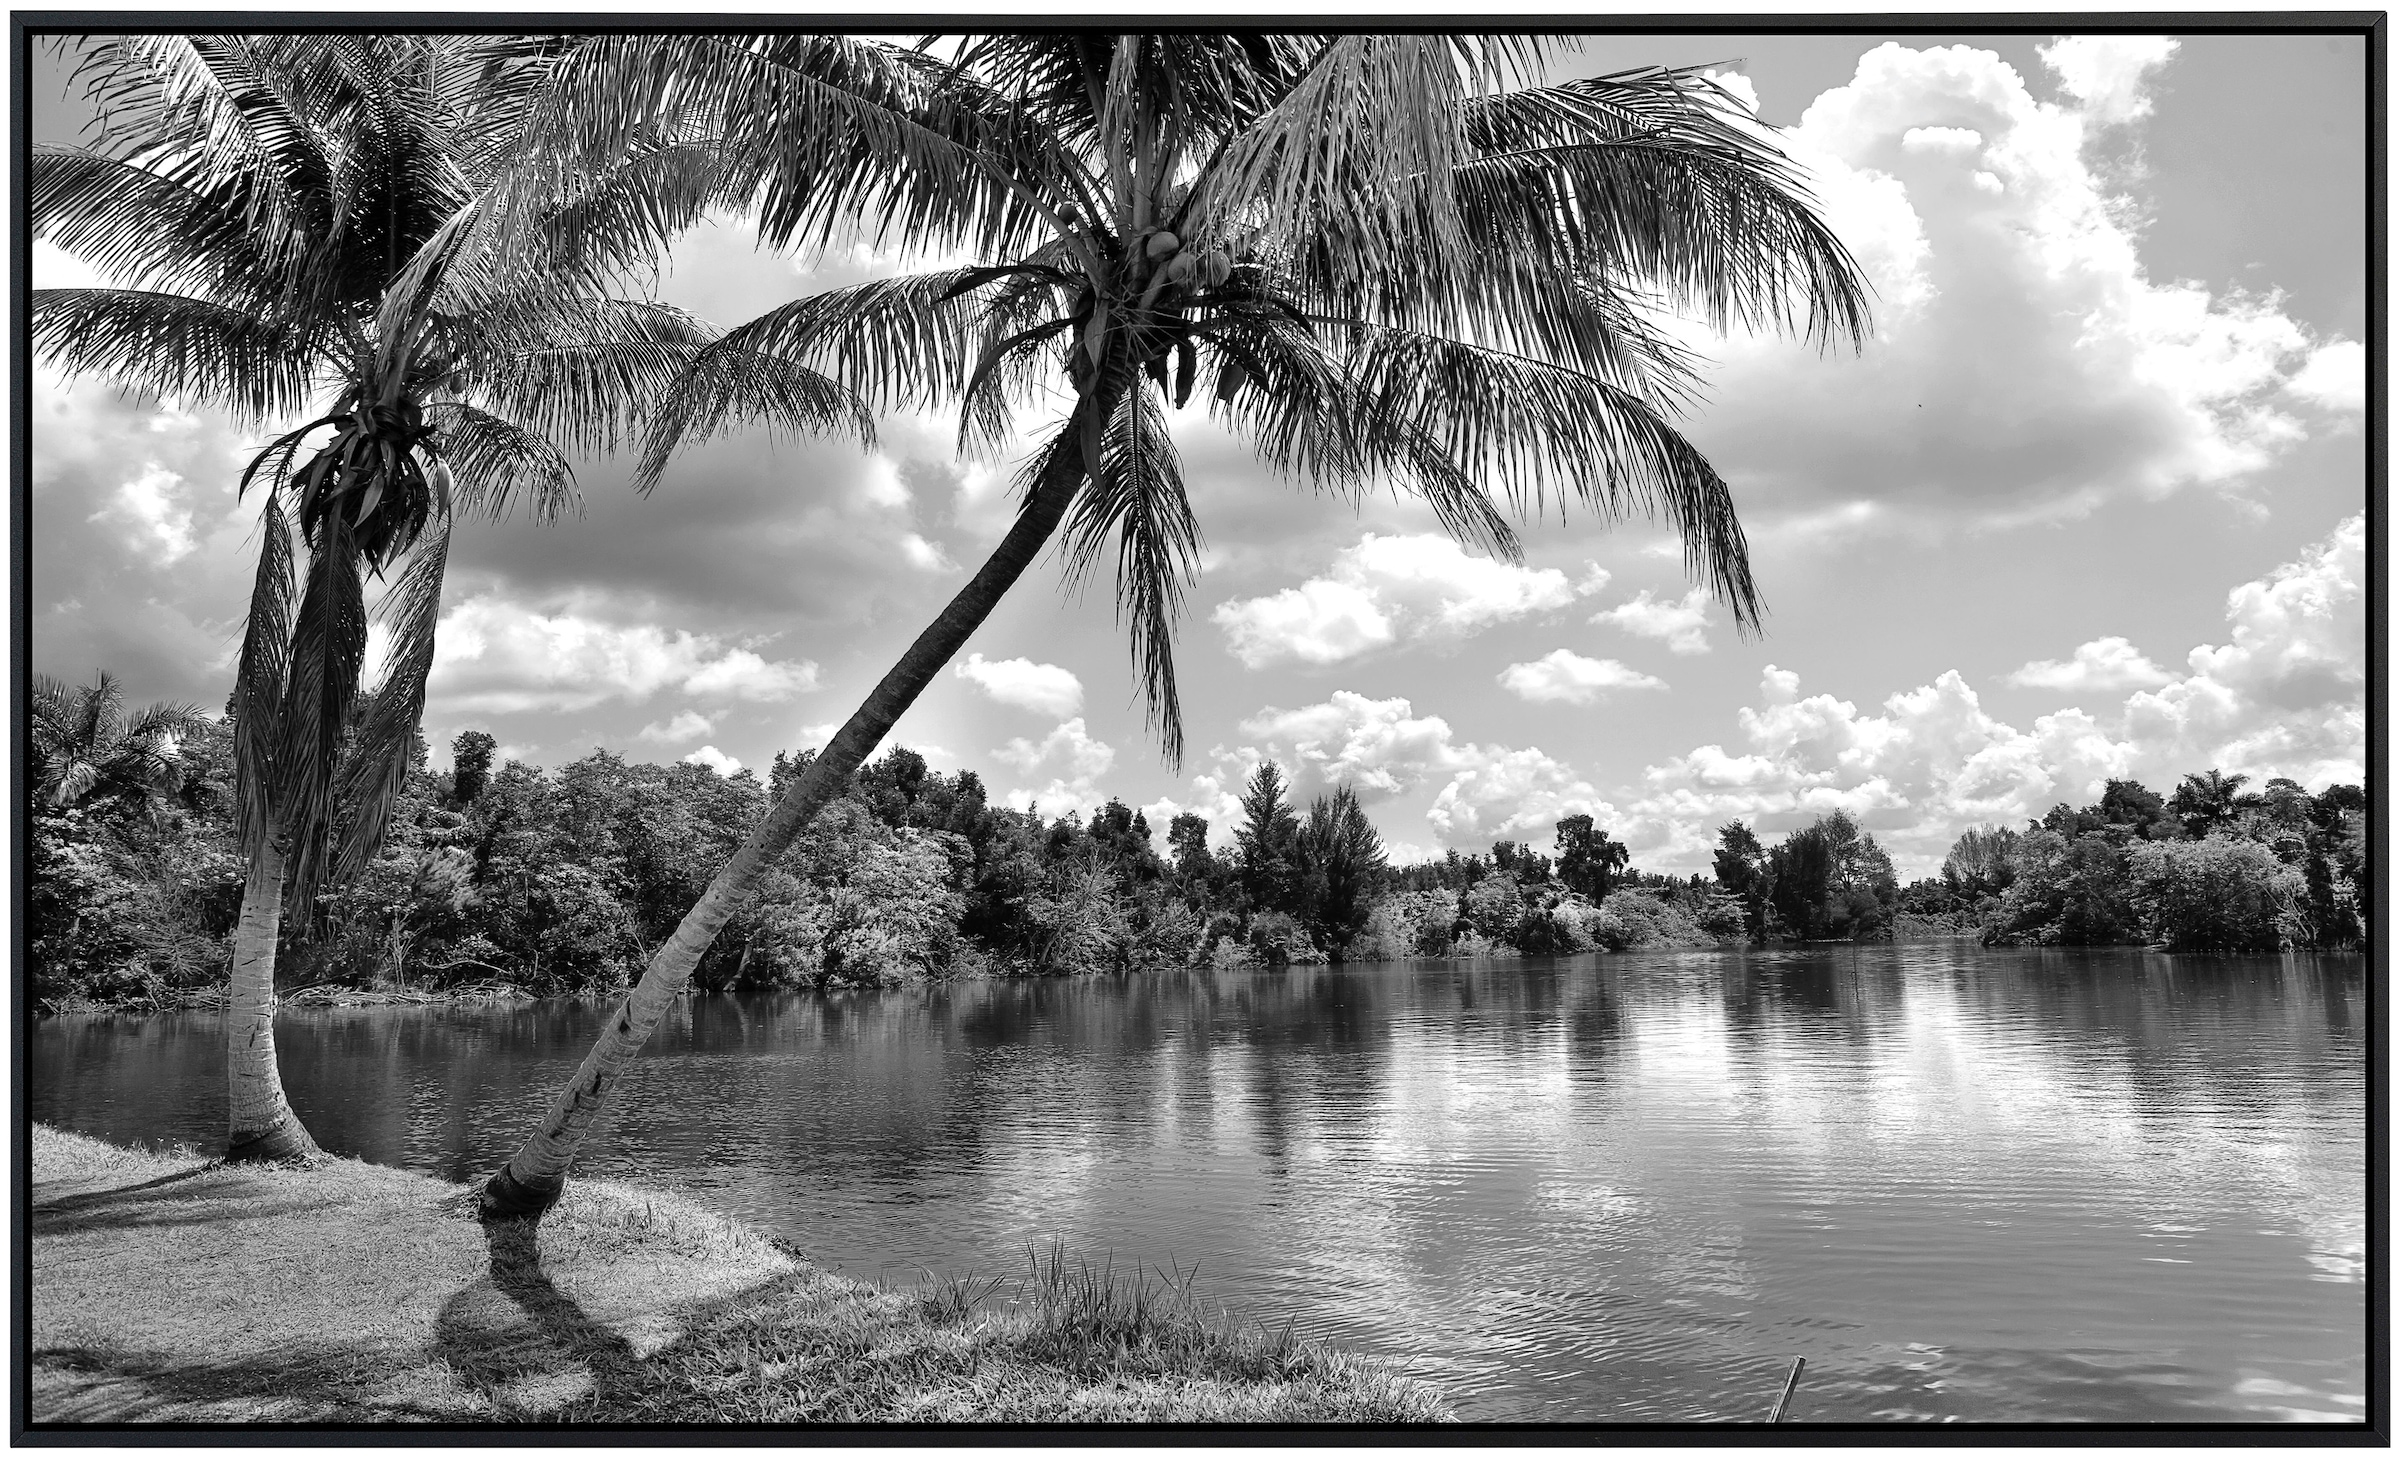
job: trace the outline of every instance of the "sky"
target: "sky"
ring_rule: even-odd
[[[974,769],[1000,800],[1057,814],[1123,798],[1162,836],[1173,813],[1195,809],[1227,840],[1242,779],[1271,756],[1308,796],[1353,784],[1400,862],[1512,838],[1546,846],[1561,815],[1590,812],[1650,871],[1706,871],[1719,825],[1741,818],[1771,840],[1839,807],[1881,840],[1905,875],[1931,874],[1960,832],[2094,800],[2111,776],[2161,789],[2205,767],[2308,784],[2363,781],[2366,743],[2365,46],[2354,36],[1707,36],[1594,36],[1555,67],[1563,77],[1655,63],[1707,64],[1775,130],[1876,288],[1875,334],[1858,353],[1678,326],[1705,358],[1706,395],[1680,423],[1732,484],[1769,614],[1754,638],[1683,577],[1679,544],[1660,527],[1575,513],[1524,523],[1521,567],[1451,545],[1424,507],[1386,495],[1350,502],[1281,483],[1195,408],[1174,422],[1207,548],[1178,643],[1189,752],[1178,771],[1150,736],[1108,588],[1068,593],[1053,560],[1038,564],[892,736],[944,770]],[[886,417],[873,446],[738,436],[686,452],[644,498],[621,461],[584,462],[579,519],[466,524],[455,546],[424,728],[439,767],[461,729],[489,730],[508,756],[555,767],[593,751],[761,770],[777,751],[820,745],[995,543],[1009,520],[1012,459],[960,460],[950,419]],[[224,703],[254,559],[257,498],[236,503],[232,481],[258,440],[219,419],[35,369],[31,572],[33,669],[77,681],[108,668],[135,698]],[[687,235],[662,273],[661,295],[720,323],[916,262],[851,245],[819,259],[762,253],[737,219]],[[69,139],[77,110],[37,73],[37,135]],[[37,242],[36,287],[92,282],[85,263]]]

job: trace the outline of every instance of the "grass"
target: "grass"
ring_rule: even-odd
[[[34,1129],[31,1418],[36,1424],[186,1422],[884,1423],[889,1422],[1435,1422],[1449,1415],[1432,1391],[1369,1363],[1204,1310],[1191,1274],[1097,1270],[1054,1249],[1017,1280],[959,1278],[917,1291],[886,1290],[825,1271],[751,1229],[674,1194],[580,1180],[538,1227],[477,1222],[469,1187],[350,1160],[284,1169],[218,1165],[189,1150],[133,1150],[39,1126]]]

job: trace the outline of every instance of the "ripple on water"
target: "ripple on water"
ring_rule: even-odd
[[[2359,1420],[2364,1389],[2364,1091],[2358,960],[1998,952],[1943,946],[1723,955],[1706,953],[959,986],[922,993],[702,1000],[662,1032],[584,1160],[586,1172],[690,1187],[857,1273],[910,1282],[929,1272],[1007,1274],[1050,1246],[1122,1269],[1199,1264],[1202,1296],[1277,1326],[1403,1360],[1475,1418],[1638,1421],[1763,1418],[1794,1355],[1809,1359],[1792,1421]],[[547,1005],[286,1015],[279,1034],[294,1103],[328,1147],[458,1177],[495,1166],[579,1057],[603,1010]],[[32,1117],[112,1137],[211,1139],[221,1116],[220,1021],[185,1014],[159,1019],[50,1019],[32,1030]]]

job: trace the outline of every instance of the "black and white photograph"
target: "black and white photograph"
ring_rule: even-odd
[[[2385,12],[1957,15],[285,13],[12,11],[13,1442],[20,1443],[1694,1444],[2389,1443],[2385,639]]]

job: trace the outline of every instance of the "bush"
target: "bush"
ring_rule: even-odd
[[[2267,845],[2213,836],[2207,840],[2143,842],[2129,849],[2131,899],[2153,939],[2175,951],[2273,951],[2300,938],[2305,879],[2300,869],[2283,864]]]
[[[1447,891],[1402,892],[1377,901],[1370,910],[1365,928],[1344,951],[1347,958],[1360,961],[1394,960],[1414,956],[1441,956],[1449,953],[1453,928],[1458,918],[1456,897]]]
[[[1683,905],[1646,891],[1613,892],[1603,903],[1589,933],[1608,950],[1700,948],[1713,946],[1716,940]]]

